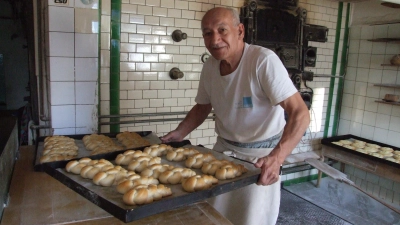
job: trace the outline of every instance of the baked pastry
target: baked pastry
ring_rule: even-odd
[[[167,170],[171,170],[175,167],[174,166],[166,164],[154,164],[150,166],[149,166],[146,168],[141,172],[141,176],[147,176],[152,177],[157,179],[161,173],[167,171]]]
[[[377,153],[370,153],[370,155],[371,155],[378,158],[383,158],[385,157],[381,154]]]
[[[159,181],[156,179],[152,177],[141,177],[134,179],[130,180],[128,179],[121,182],[117,185],[117,191],[122,194],[124,194],[137,186],[142,185],[159,184]]]
[[[191,168],[197,168],[197,169],[202,167],[204,162],[209,162],[216,159],[211,153],[197,153],[193,155],[188,157],[185,162],[186,167]]]
[[[218,179],[210,175],[197,175],[187,178],[183,179],[182,182],[182,186],[185,191],[189,192],[193,192],[201,190],[204,190],[209,188],[214,184],[218,183]]]
[[[93,178],[93,183],[97,185],[104,186],[109,186],[116,185],[123,179],[130,175],[135,174],[133,171],[129,171],[119,166],[116,166],[112,168],[105,171],[101,171],[96,174]]]
[[[44,139],[42,155],[40,159],[39,158],[40,163],[50,162],[54,161],[69,160],[73,158],[78,155],[78,148],[76,144],[75,145],[75,140],[69,137],[63,136],[49,136]]]
[[[174,150],[170,150],[167,152],[166,159],[170,161],[182,161],[186,159],[189,156],[199,153],[200,152],[193,148],[178,148]]]
[[[204,174],[213,175],[215,175],[216,171],[221,168],[221,166],[229,164],[231,164],[231,162],[226,160],[215,160],[208,162],[204,163],[201,169]]]
[[[123,147],[118,145],[109,137],[102,134],[92,134],[88,135],[85,135],[82,139],[83,142],[87,150],[92,151],[91,155],[101,154],[120,150],[123,150]]]
[[[117,140],[124,145],[127,149],[141,147],[150,145],[150,142],[144,139],[138,134],[134,132],[125,131],[116,135]]]
[[[46,155],[41,157],[39,161],[41,162],[39,163],[44,163],[48,162],[59,161],[69,160],[74,158],[74,156],[69,155],[65,155],[60,154],[56,155]]]
[[[154,164],[158,164],[161,163],[161,158],[159,157],[153,157],[145,156],[141,156],[136,159],[135,159],[128,164],[128,169],[134,171],[138,172],[142,172],[145,168]]]
[[[173,150],[174,149],[170,146],[165,144],[155,144],[148,147],[144,148],[143,152],[148,154],[153,157],[157,157],[160,156],[165,155],[167,151]]]
[[[357,149],[356,148],[356,147],[349,145],[345,144],[341,147],[347,148],[353,150]]]
[[[366,146],[375,148],[379,148],[382,147],[376,144],[370,143],[366,143]]]
[[[89,165],[89,164],[81,169],[80,175],[84,178],[91,179],[99,172],[108,170],[114,168],[114,166],[104,162],[99,162],[92,165]]]
[[[343,146],[343,143],[339,142],[332,142],[332,144],[339,145],[339,146]]]
[[[157,200],[161,199],[163,197],[171,195],[172,193],[171,189],[161,184],[157,185],[152,185],[144,186],[146,185],[136,187],[136,188],[130,190],[124,194],[123,198],[123,202],[128,205],[138,205],[150,203]]]
[[[344,145],[351,145],[353,142],[349,140],[340,140],[338,141]]]
[[[65,168],[67,172],[73,173],[76,174],[80,174],[82,168],[86,166],[92,159],[88,158],[81,158],[83,159],[75,160],[68,162]]]
[[[247,170],[243,165],[237,164],[239,165],[233,164],[222,165],[219,169],[217,169],[215,173],[215,177],[220,180],[231,179],[242,175],[242,174],[247,172]]]
[[[375,153],[379,151],[377,148],[369,147],[365,147],[364,150],[365,151],[368,153]]]
[[[160,174],[158,178],[161,183],[168,184],[177,184],[182,182],[182,179],[190,177],[196,175],[196,172],[190,169],[186,168],[173,168],[175,169],[165,171]]]
[[[118,154],[115,160],[116,164],[121,165],[127,165],[132,161],[137,158],[143,156],[149,156],[148,154],[143,152],[140,150],[128,150],[121,154]]]

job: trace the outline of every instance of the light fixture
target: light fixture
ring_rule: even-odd
[[[400,8],[400,0],[381,0],[381,5],[393,8]]]

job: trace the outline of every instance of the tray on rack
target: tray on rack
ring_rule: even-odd
[[[187,205],[243,187],[252,184],[256,182],[260,173],[260,169],[255,168],[253,164],[232,158],[225,155],[200,146],[194,146],[184,142],[180,143],[167,143],[175,148],[180,147],[187,147],[194,148],[203,153],[212,153],[218,159],[223,159],[232,161],[238,164],[244,165],[249,171],[243,174],[239,177],[227,180],[219,180],[217,184],[206,190],[190,193],[183,191],[181,184],[172,185],[170,184],[165,185],[172,189],[172,195],[161,199],[152,203],[138,206],[129,206],[124,204],[122,200],[123,195],[118,193],[115,186],[105,187],[95,185],[91,180],[85,179],[78,175],[67,173],[64,168],[69,161],[62,161],[46,163],[43,164],[44,171],[68,187],[111,214],[117,218],[125,222],[130,222],[138,219]],[[167,161],[163,155],[161,164],[167,163],[177,167],[184,167],[185,161],[179,162],[173,162]],[[109,160],[115,164],[114,160],[117,154],[113,153],[109,153],[99,157]],[[202,174],[200,169],[192,169],[198,174]],[[95,159],[99,159],[98,154]]]
[[[344,135],[326,138],[321,139],[321,144],[346,152],[354,154],[363,157],[379,162],[390,165],[394,167],[400,168],[400,164],[395,162],[390,161],[383,158],[379,158],[368,154],[357,151],[334,144],[333,142],[337,142],[341,140],[357,140],[364,141],[364,142],[378,145],[382,147],[388,147],[393,149],[394,150],[400,150],[400,148],[398,147],[389,145],[384,143],[378,142],[360,137],[354,135],[349,134],[345,135]]]
[[[37,139],[35,150],[36,150],[34,164],[34,170],[37,171],[43,171],[42,165],[43,165],[40,161],[40,157],[42,156],[44,140],[47,136],[42,136]],[[68,137],[75,139],[75,144],[79,147],[78,154],[75,158],[80,158],[84,157],[89,156],[91,155],[91,151],[87,150],[84,145],[82,139],[87,134],[83,134],[79,135],[62,135]],[[146,140],[147,140],[152,144],[156,144],[161,143],[161,141],[157,135],[156,135],[151,131],[143,131],[139,132],[134,132],[138,134]],[[107,136],[114,140],[116,144],[117,143],[116,136],[119,133],[98,133]],[[114,152],[116,155],[129,149],[125,149]],[[101,157],[105,154],[101,154],[93,157],[97,158]],[[145,147],[147,146],[143,146],[143,148]]]

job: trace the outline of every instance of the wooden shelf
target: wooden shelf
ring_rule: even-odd
[[[400,44],[400,38],[377,38],[375,39],[370,39],[367,41],[376,42],[399,42]]]
[[[381,87],[396,88],[400,88],[400,85],[396,84],[372,84],[375,86]]]
[[[374,102],[380,103],[392,105],[395,105],[400,106],[400,102],[389,102],[381,100],[377,100]]]

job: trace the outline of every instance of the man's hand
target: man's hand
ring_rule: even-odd
[[[170,132],[166,135],[160,138],[163,144],[164,143],[175,142],[179,142],[183,141],[183,138],[179,131],[175,130],[174,130]]]
[[[261,168],[261,172],[257,185],[264,185],[262,186],[270,185],[278,181],[279,177],[280,170],[281,164],[279,163],[277,158],[273,156],[265,156],[267,157],[259,158],[257,162],[257,163],[254,164],[256,168]]]

